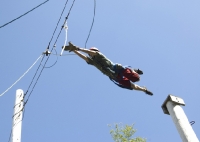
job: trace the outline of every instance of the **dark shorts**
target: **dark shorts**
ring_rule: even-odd
[[[122,85],[127,87],[131,87],[131,82],[135,82],[139,81],[140,77],[136,72],[132,72],[132,70],[127,68],[122,72],[122,74],[117,77],[117,82]]]

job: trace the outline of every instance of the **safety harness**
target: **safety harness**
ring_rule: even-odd
[[[106,58],[106,57],[99,53],[100,56],[95,56],[95,58],[88,57],[89,61],[88,64],[91,64],[98,68],[102,73],[109,77],[109,78],[113,83],[122,88],[126,89],[133,90],[131,87],[127,87],[120,84],[118,82],[123,79],[123,73],[124,69],[125,69],[129,68],[128,69],[132,70],[130,66],[122,66],[118,64],[111,65],[111,61]],[[120,78],[118,77],[119,75],[120,77]]]
[[[119,85],[119,81],[123,79],[123,71],[126,69],[130,69],[128,70],[132,71],[131,66],[122,66],[118,64],[115,64],[113,67],[114,72],[119,76],[121,77],[113,78],[109,77],[109,78],[113,83],[122,88],[126,89],[133,90],[133,88],[124,86],[120,84]]]

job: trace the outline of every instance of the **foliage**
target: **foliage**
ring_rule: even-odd
[[[135,134],[136,130],[133,127],[133,125],[129,126],[129,125],[122,126],[118,124],[116,124],[115,127],[115,129],[111,129],[110,132],[110,133],[112,137],[115,142],[146,142],[146,139],[139,137],[133,138],[131,137]]]

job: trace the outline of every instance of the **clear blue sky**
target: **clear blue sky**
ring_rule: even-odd
[[[124,124],[130,124],[134,123],[137,130],[136,136],[141,136],[147,139],[148,142],[180,142],[181,140],[170,116],[163,114],[161,106],[169,93],[182,98],[187,105],[183,108],[190,121],[196,121],[193,128],[199,138],[200,136],[200,116],[199,111],[200,105],[199,100],[200,88],[199,90],[200,80],[200,25],[200,1],[196,0],[191,1],[181,0],[170,0],[166,1],[154,0],[147,1],[143,0],[128,0],[124,1],[108,0],[97,0],[95,21],[87,47],[96,46],[108,57],[114,62],[120,63],[124,65],[130,65],[135,68],[140,68],[144,72],[138,85],[145,86],[154,93],[154,96],[149,96],[142,92],[126,90],[117,87],[104,75],[99,72],[95,67],[90,66],[77,56],[65,56],[59,57],[56,65],[51,68],[44,70],[26,106],[25,116],[23,121],[22,136],[22,142],[37,142],[82,141],[109,142],[113,141],[109,133],[110,129],[107,125],[121,122]],[[44,5],[18,20],[0,29],[1,50],[0,63],[1,80],[0,91],[3,92],[24,73],[47,47],[66,0],[51,0]],[[93,14],[93,0],[77,1],[72,10],[68,20],[68,40],[80,47],[84,47],[87,36],[91,25]],[[13,108],[15,99],[15,92],[18,88],[26,91],[39,64],[39,61],[30,72],[25,77],[0,99],[0,142],[7,142],[12,125]],[[42,0],[28,1],[20,0],[22,1],[2,1],[0,5],[0,26],[15,18],[43,2]],[[59,54],[64,42],[66,32],[62,31],[57,43],[56,48]],[[69,1],[55,36],[56,37],[72,3],[72,0]],[[56,56],[50,56],[47,66],[51,65],[56,61]],[[51,49],[56,39],[54,38],[51,45]]]

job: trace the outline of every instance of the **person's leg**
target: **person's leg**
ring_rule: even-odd
[[[133,88],[132,89],[145,92],[147,94],[152,96],[154,94],[148,90],[144,87],[142,87],[136,84],[132,83],[131,82],[128,78],[124,77],[122,79],[119,75],[118,77],[118,83],[127,88],[131,88],[129,89]]]
[[[136,84],[131,83],[131,88],[133,88],[135,90],[146,92],[146,88],[144,87],[142,87]]]
[[[127,87],[128,88],[132,88],[132,89],[145,92],[146,90],[146,88],[142,87],[141,87],[138,85],[131,83],[131,82],[128,78],[124,77],[120,79],[119,79],[118,83],[122,85],[123,86]]]
[[[145,87],[142,87],[136,84],[131,83],[131,87],[135,90],[142,91],[146,93],[147,94],[152,96],[154,94],[150,91],[146,89],[148,88]]]

